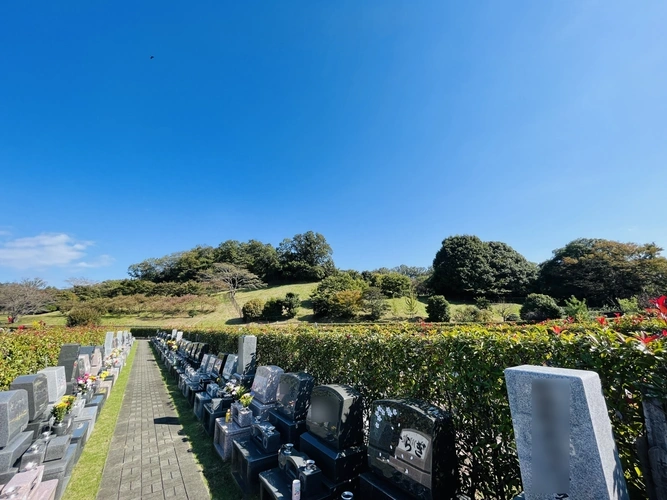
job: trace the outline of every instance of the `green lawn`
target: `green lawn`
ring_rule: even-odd
[[[140,326],[144,325],[165,328],[175,327],[184,328],[192,327],[207,328],[213,328],[225,325],[242,323],[226,294],[217,295],[219,304],[215,312],[191,317],[187,316],[169,317],[148,314],[115,316],[107,315],[102,318],[102,325],[120,327]],[[306,283],[270,287],[258,290],[241,292],[237,293],[237,301],[240,306],[251,299],[258,298],[264,300],[275,297],[282,298],[289,292],[298,294],[301,300],[301,308],[296,318],[282,323],[315,322],[310,296],[319,283]],[[406,305],[405,298],[388,299],[389,310],[382,321],[402,321],[410,319],[406,311]],[[27,325],[34,321],[43,321],[49,325],[64,325],[66,321],[65,315],[59,312],[22,317],[19,323]],[[426,298],[419,298],[417,317],[426,318]],[[467,304],[452,302],[452,313]],[[0,318],[0,327],[6,326],[6,318]],[[493,317],[497,321],[502,321],[500,315],[496,312]],[[519,305],[514,303],[512,311],[518,313]],[[316,320],[322,322],[327,322],[322,320]]]
[[[125,364],[95,424],[94,430],[83,451],[78,463],[75,467],[63,498],[69,498],[81,500],[94,500],[97,495],[101,481],[104,468],[124,396],[136,352],[136,343],[132,348]]]

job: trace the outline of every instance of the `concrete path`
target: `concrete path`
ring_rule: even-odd
[[[97,500],[174,499],[209,499],[210,495],[204,482],[200,467],[189,451],[189,442],[179,433],[182,429],[148,341],[137,340],[137,350],[125,395],[107,459]]]

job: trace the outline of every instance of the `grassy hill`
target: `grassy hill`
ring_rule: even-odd
[[[143,325],[161,327],[214,327],[232,324],[241,324],[242,320],[237,317],[235,310],[226,294],[218,294],[219,305],[213,313],[197,315],[193,317],[185,316],[172,316],[166,317],[151,314],[115,316],[111,315],[105,315],[102,320],[102,325],[125,326],[139,326]],[[270,287],[259,290],[241,292],[237,293],[237,301],[242,307],[245,302],[255,298],[259,298],[265,301],[270,298],[277,297],[282,298],[289,292],[298,294],[301,300],[301,308],[297,317],[285,323],[309,322],[314,321],[310,295],[319,283],[306,283]],[[405,298],[387,299],[389,310],[382,321],[408,320]],[[64,325],[66,321],[65,315],[59,312],[23,317],[19,323],[28,325],[34,321],[43,321],[50,325]],[[418,317],[426,318],[426,298],[421,298],[418,305]],[[467,304],[461,303],[452,303],[452,313]],[[6,318],[2,318],[0,326],[6,326]],[[516,313],[520,306],[515,305]],[[500,317],[496,315],[496,320],[501,321]],[[319,319],[318,322],[327,322]]]

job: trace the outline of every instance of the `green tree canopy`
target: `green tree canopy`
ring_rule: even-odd
[[[542,263],[539,269],[539,286],[541,291],[559,299],[563,299],[573,296],[585,299],[591,304],[597,306],[616,303],[616,299],[626,299],[641,294],[656,295],[664,293],[667,288],[667,260],[659,254],[663,249],[652,243],[647,244],[623,243],[609,240],[580,238],[568,243],[565,247],[554,250],[552,258]]]
[[[536,276],[537,267],[505,243],[497,242],[485,242],[476,236],[463,235],[449,237],[445,239],[433,262],[433,273],[428,283],[434,293],[456,298],[472,298],[478,296],[512,296],[525,295],[529,290]]]
[[[302,234],[298,234],[291,238],[284,239],[277,249],[279,261],[282,267],[283,279],[290,281],[315,281],[331,275],[335,270],[332,255],[333,251],[323,235],[311,231]]]

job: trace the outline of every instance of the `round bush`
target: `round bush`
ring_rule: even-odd
[[[282,299],[275,297],[268,299],[264,305],[262,312],[262,319],[269,321],[279,321],[283,319],[284,302]]]
[[[520,315],[516,313],[512,313],[507,316],[506,321],[510,322],[514,322],[522,320],[521,319]]]
[[[538,294],[529,294],[521,308],[520,312],[520,316],[523,320],[532,321],[542,321],[550,319],[558,319],[563,317],[563,310],[559,307],[554,299],[548,295]]]
[[[86,306],[79,306],[70,310],[67,316],[67,327],[82,326],[97,326],[101,324],[101,314],[97,308]]]
[[[428,298],[426,309],[428,316],[428,320],[432,322],[449,322],[451,317],[449,302],[441,295],[436,295]]]
[[[493,321],[493,315],[492,311],[484,309],[480,309],[476,306],[471,305],[467,305],[456,310],[453,316],[453,320],[458,323],[487,323]]]
[[[261,319],[264,306],[264,301],[258,298],[250,300],[243,305],[242,309],[242,313],[244,321],[247,322],[257,321],[257,320]]]

